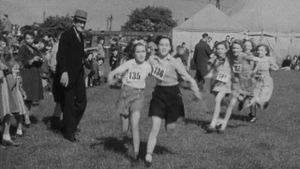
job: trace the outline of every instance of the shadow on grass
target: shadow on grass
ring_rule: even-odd
[[[193,124],[201,127],[201,128],[206,130],[208,126],[210,123],[209,121],[202,120],[196,119],[187,118],[183,120],[185,121],[183,122],[187,125],[188,124]]]
[[[247,115],[233,114],[232,114],[230,118],[231,119],[241,121],[249,121],[249,117]]]
[[[115,153],[120,154],[126,157],[128,157],[128,152],[129,146],[127,145],[131,144],[132,147],[131,140],[131,138],[125,137],[124,139],[120,139],[113,137],[104,137],[102,138],[95,138],[96,142],[91,144],[90,147],[91,149],[95,149],[99,146],[103,146],[103,149],[107,151],[111,151]],[[166,154],[175,154],[165,147],[158,145],[155,148],[154,153],[159,155]],[[145,157],[146,153],[147,143],[145,142],[141,142],[140,145],[140,149],[139,156],[141,157]]]
[[[188,119],[184,119],[185,124],[193,124],[199,126],[203,129],[207,131],[208,131],[208,126],[210,123],[210,121],[209,121],[194,119],[186,118]],[[245,126],[248,126],[245,124],[241,124],[233,125],[229,124],[228,123],[227,128],[237,128]],[[242,116],[240,117],[238,116],[240,115],[234,115],[236,116],[232,115],[231,118],[232,120],[233,116],[234,116],[235,119],[237,117],[241,119],[239,120],[242,120]],[[219,115],[222,116],[222,114]],[[245,118],[247,118],[246,116]],[[246,119],[245,121],[247,121]]]

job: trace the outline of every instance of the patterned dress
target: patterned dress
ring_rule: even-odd
[[[232,86],[231,79],[231,67],[229,62],[227,56],[224,58],[219,57],[215,55],[213,55],[209,61],[212,65],[212,84],[212,92],[218,92],[231,93],[231,84]]]
[[[254,57],[253,55],[249,55],[244,53],[241,53],[240,56],[236,57],[233,56],[231,59],[232,70],[234,75],[233,89],[236,96],[241,96],[239,95],[246,96],[253,96],[254,91],[256,83],[253,77],[253,73],[254,65],[252,60]]]
[[[257,86],[254,93],[255,99],[257,104],[262,105],[269,101],[271,97],[273,92],[274,86],[273,80],[270,74],[270,70],[272,67],[277,65],[275,61],[272,57],[265,57],[263,58],[259,58],[261,59],[257,62],[256,71],[257,69],[256,74]]]

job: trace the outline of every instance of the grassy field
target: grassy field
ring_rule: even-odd
[[[253,124],[246,122],[247,110],[242,112],[235,111],[224,134],[206,134],[204,128],[209,122],[212,115],[204,112],[197,102],[193,102],[190,91],[183,90],[186,118],[178,127],[178,132],[176,136],[169,136],[163,128],[158,139],[158,145],[155,150],[152,168],[157,169],[279,169],[293,169],[300,168],[300,74],[296,72],[278,72],[273,74],[275,82],[275,90],[268,111],[258,113],[258,120]],[[52,113],[54,104],[49,94],[38,106],[34,107],[32,115],[33,124],[31,128],[26,130],[24,138],[16,139],[24,144],[20,147],[0,147],[0,169],[13,169],[17,168],[32,169],[119,169],[132,168],[126,156],[127,149],[131,147],[130,141],[123,143],[119,137],[119,116],[114,112],[115,102],[120,91],[115,89],[110,89],[107,85],[88,89],[88,106],[80,125],[81,131],[78,137],[80,141],[79,143],[71,143],[65,140],[59,135],[47,130],[47,122]],[[140,122],[141,140],[141,154],[145,153],[147,139],[151,125],[151,119],[146,116],[154,83],[150,80],[150,86],[146,93],[146,105]],[[211,108],[213,97],[206,93],[205,98]],[[143,161],[136,168],[144,168]]]

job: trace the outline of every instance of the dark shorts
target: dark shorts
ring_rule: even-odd
[[[174,86],[156,86],[152,94],[152,98],[150,103],[149,116],[156,116],[166,120],[166,124],[172,123],[177,121],[179,117],[184,117],[185,113],[184,112],[184,106],[182,100],[182,96],[178,85]]]

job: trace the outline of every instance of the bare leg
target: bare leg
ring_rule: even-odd
[[[120,115],[121,120],[122,134],[127,134],[127,133],[129,129],[129,117],[131,116],[127,115]]]
[[[133,147],[135,155],[135,157],[136,159],[139,153],[140,142],[139,131],[139,126],[140,112],[138,111],[134,112],[133,112],[131,116],[131,124],[133,140]]]
[[[231,100],[229,105],[226,111],[225,117],[222,125],[220,130],[223,131],[224,131],[227,125],[229,120],[232,113],[232,111],[234,107],[237,102],[237,98],[235,97],[234,96]]]
[[[213,117],[209,127],[211,128],[215,128],[217,124],[217,122],[219,118],[221,106],[221,102],[225,95],[225,93],[223,92],[219,92],[215,98],[215,105]]]
[[[151,131],[149,135],[147,146],[147,152],[146,159],[145,157],[146,162],[150,162],[151,164],[152,160],[152,154],[156,145],[157,141],[157,137],[159,133],[161,125],[161,123],[162,119],[158,117],[154,116],[152,118],[152,127]]]

